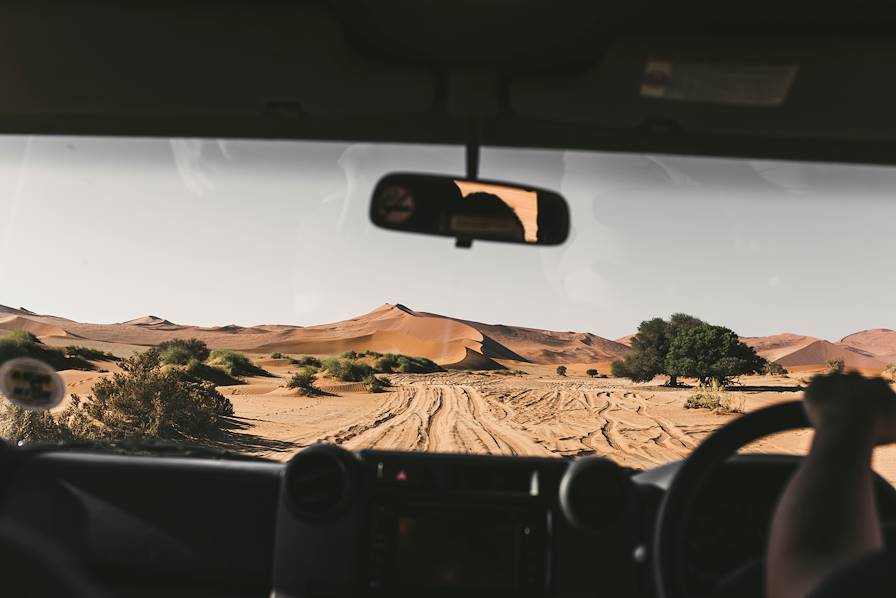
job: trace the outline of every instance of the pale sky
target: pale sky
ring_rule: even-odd
[[[863,328],[896,327],[896,278],[892,275],[896,244],[896,169],[580,152],[483,149],[480,176],[557,190],[570,202],[573,230],[566,245],[551,248],[478,242],[469,250],[455,249],[452,239],[387,232],[368,223],[368,197],[379,177],[392,170],[463,175],[463,151],[458,147],[248,141],[0,137],[0,304],[91,322],[110,323],[152,314],[182,323],[205,325],[278,323],[310,325],[354,317],[387,302],[400,302],[413,309],[486,322],[591,332],[612,339],[634,331],[641,319],[684,311],[750,336],[792,331],[834,340]]]

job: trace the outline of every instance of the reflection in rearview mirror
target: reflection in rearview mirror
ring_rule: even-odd
[[[569,227],[569,214],[566,202],[559,194],[545,190],[492,181],[477,181],[439,175],[399,174],[389,174],[379,181],[374,191],[370,211],[371,219],[376,226],[386,229],[458,238],[458,245],[469,246],[473,239],[544,245],[559,245],[567,239]]]

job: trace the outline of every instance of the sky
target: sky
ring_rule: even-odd
[[[300,142],[0,136],[0,304],[89,322],[112,323],[152,314],[180,323],[206,325],[277,323],[311,325],[355,317],[389,301],[418,310],[485,322],[594,333],[611,339],[633,332],[642,319],[684,311],[748,336],[793,332],[835,340],[861,329],[896,326],[896,278],[892,275],[896,244],[896,168],[584,152],[483,148],[479,176],[558,190],[570,204],[572,232],[565,246],[547,247],[478,242],[470,249],[456,249],[451,239],[378,230],[368,220],[368,199],[377,180],[391,170],[463,175],[463,150],[459,147]]]

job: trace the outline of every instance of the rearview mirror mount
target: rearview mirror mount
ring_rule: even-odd
[[[557,193],[537,188],[496,181],[471,180],[462,177],[409,173],[393,173],[382,178],[375,187],[370,208],[371,221],[378,227],[396,231],[451,237],[456,238],[458,247],[470,247],[473,240],[481,240],[540,245],[560,245],[567,239],[569,230],[569,211],[566,201]]]

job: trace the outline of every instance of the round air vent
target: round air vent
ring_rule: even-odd
[[[597,457],[588,457],[572,462],[562,478],[559,490],[559,502],[565,516],[570,523],[579,528],[592,531],[600,531],[622,522],[630,507],[629,502],[632,498],[630,484],[623,470],[613,462]]]
[[[349,452],[334,446],[326,445],[317,445],[305,449],[288,462],[284,475],[285,488],[287,502],[295,515],[305,518],[318,518],[336,514],[349,505],[354,488],[353,477],[356,458]]]

